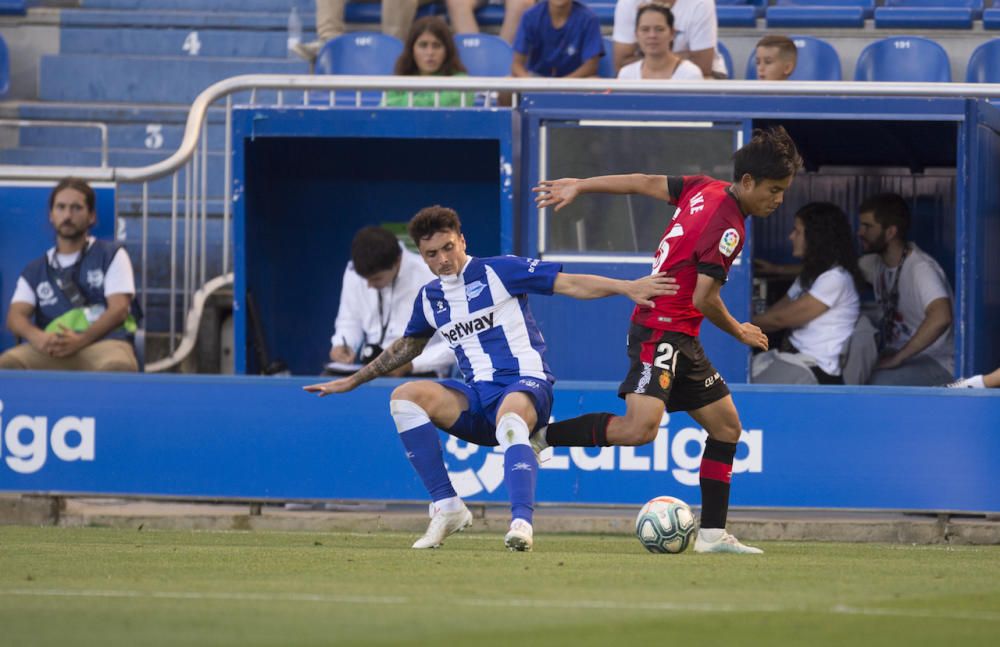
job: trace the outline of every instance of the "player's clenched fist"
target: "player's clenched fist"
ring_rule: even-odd
[[[578,178],[563,178],[555,180],[542,180],[533,190],[536,194],[535,201],[538,208],[553,207],[557,211],[573,202],[579,193],[577,188]]]
[[[767,337],[758,326],[748,322],[740,323],[740,333],[739,338],[742,343],[751,347],[758,348],[762,350],[767,350],[769,345]]]

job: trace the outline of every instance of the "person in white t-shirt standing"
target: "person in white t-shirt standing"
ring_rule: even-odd
[[[351,258],[344,273],[339,308],[331,341],[330,360],[346,365],[365,364],[373,359],[393,342],[402,337],[409,320],[414,301],[421,287],[435,278],[420,256],[402,248],[396,236],[384,228],[371,226],[359,230],[352,241]],[[444,341],[435,337],[413,361],[393,371],[392,376],[422,374],[447,375],[455,363],[454,354]],[[353,373],[357,367],[344,366],[343,371]]]
[[[676,55],[671,48],[675,35],[673,14],[669,7],[656,3],[649,3],[641,6],[638,10],[635,33],[642,57],[638,60],[621,68],[618,73],[618,78],[628,80],[651,79],[691,80],[701,80],[703,76],[701,69],[695,64]]]
[[[675,53],[697,65],[705,78],[726,78],[731,75],[717,49],[717,20],[714,0],[659,0],[655,3],[671,8],[674,18],[675,37],[672,48]],[[636,25],[638,10],[641,5],[647,4],[650,0],[617,0],[612,37],[614,44],[613,54],[616,72],[638,58],[637,48]]]
[[[119,243],[94,239],[88,232],[96,223],[96,197],[92,188],[82,179],[65,178],[56,185],[49,197],[49,220],[56,233],[56,246],[28,264],[18,279],[7,317],[7,326],[15,336],[26,341],[0,354],[0,369],[120,371],[138,371],[138,364],[133,345],[137,323],[132,301],[135,293],[133,269],[127,252]]]
[[[803,260],[801,271],[784,297],[765,312],[754,316],[752,322],[766,332],[789,330],[786,349],[779,351],[770,351],[755,356],[752,367],[752,381],[756,383],[807,384],[843,384],[841,358],[860,314],[860,301],[856,287],[861,281],[851,228],[844,212],[834,204],[818,202],[805,205],[796,213],[794,227],[789,237],[795,257]]]
[[[909,208],[901,196],[890,192],[869,197],[859,208],[859,237],[866,255],[860,259],[859,265],[865,280],[872,284],[880,308],[879,341],[880,358],[869,380],[869,384],[888,385],[928,386],[939,385],[953,380],[954,369],[953,316],[953,294],[944,272],[936,261],[907,238],[911,220]]]

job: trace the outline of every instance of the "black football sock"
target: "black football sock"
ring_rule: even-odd
[[[546,429],[546,444],[555,447],[559,446],[578,447],[608,446],[607,435],[608,424],[613,415],[609,413],[592,413],[567,420],[551,423]]]
[[[706,444],[700,467],[699,480],[702,498],[701,528],[709,529],[713,528],[724,529],[727,521],[732,468],[737,447],[736,443],[728,443],[708,438]]]

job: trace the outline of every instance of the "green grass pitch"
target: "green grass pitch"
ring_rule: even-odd
[[[411,551],[412,535],[396,534],[146,531],[94,528],[0,528],[0,646],[73,645],[327,645],[331,644],[524,645],[849,645],[1000,645],[1000,547],[965,547],[764,542],[765,556],[697,555],[690,551],[679,556],[647,554],[632,536],[537,535],[534,554],[509,553],[502,548],[502,534],[460,534],[435,551]]]

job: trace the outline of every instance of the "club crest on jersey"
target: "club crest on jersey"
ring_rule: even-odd
[[[719,248],[720,253],[728,257],[733,254],[740,241],[740,235],[733,227],[725,231],[720,239]]]
[[[466,285],[466,293],[468,299],[473,299],[477,297],[485,290],[487,286],[485,282],[481,281],[477,281]]]

